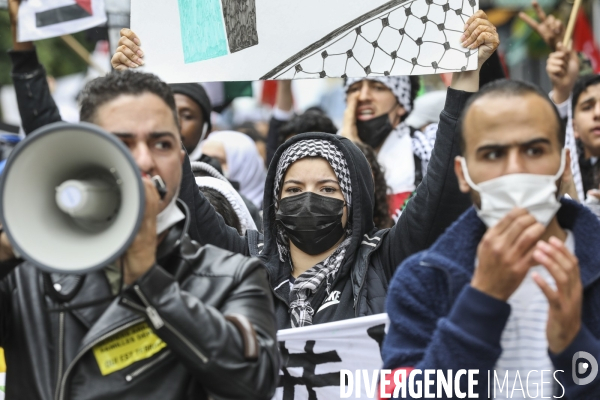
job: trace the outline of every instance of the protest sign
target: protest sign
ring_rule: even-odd
[[[100,25],[106,22],[106,14],[104,10],[104,0],[27,0],[20,3],[18,19],[18,38],[19,42],[39,40],[74,33]]]
[[[243,80],[381,76],[387,75],[428,74],[476,69],[477,51],[461,47],[460,40],[466,20],[478,9],[478,0],[311,0],[295,1],[265,0],[132,0],[131,17],[131,28],[140,37],[145,54],[146,70],[155,73],[168,82],[226,81]]]
[[[377,382],[379,376],[374,380],[374,373],[378,374],[383,365],[380,350],[389,321],[386,313],[371,316],[299,328],[280,330],[277,335],[283,364],[280,373],[280,379],[274,400],[340,399],[340,370],[367,371],[369,384],[362,384],[347,398],[377,398],[378,387]]]

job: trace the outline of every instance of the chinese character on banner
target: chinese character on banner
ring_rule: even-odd
[[[277,333],[282,361],[279,383],[274,400],[326,400],[340,398],[340,370],[363,371],[370,377],[383,366],[380,352],[388,322],[387,313],[300,328],[282,330]],[[361,385],[351,398],[375,398],[365,385]],[[369,390],[376,390],[376,381]]]

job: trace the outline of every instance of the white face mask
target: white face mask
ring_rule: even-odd
[[[157,215],[157,235],[159,235],[176,224],[177,223],[185,218],[185,216],[182,211],[178,208],[176,203],[179,193],[179,189],[178,189],[170,203]]]
[[[481,209],[477,210],[478,215],[488,227],[493,227],[515,207],[526,209],[538,222],[545,226],[549,224],[561,205],[556,196],[557,189],[556,181],[561,178],[565,167],[566,149],[562,149],[561,162],[558,172],[554,175],[524,174],[526,173],[509,174],[483,182],[477,185],[470,179],[465,159],[461,157],[461,165],[465,179],[470,187],[479,193],[481,201]]]

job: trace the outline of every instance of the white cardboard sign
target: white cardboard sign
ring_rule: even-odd
[[[145,70],[155,73],[168,82],[191,82],[339,77],[356,77],[394,75],[418,75],[476,69],[478,52],[461,47],[460,40],[465,22],[478,8],[478,0],[195,0],[132,0],[131,28],[140,37],[145,55]]]
[[[105,23],[107,18],[104,8],[104,0],[25,0],[19,5],[18,26],[18,38],[19,42],[39,40],[79,32]]]

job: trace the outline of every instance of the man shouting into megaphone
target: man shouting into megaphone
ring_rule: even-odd
[[[128,148],[142,173],[146,203],[141,227],[131,246],[115,264],[83,275],[46,273],[25,262],[12,269],[0,282],[0,346],[5,350],[7,366],[6,396],[13,399],[208,399],[269,399],[274,393],[278,375],[278,357],[272,301],[265,270],[258,261],[209,246],[201,247],[186,235],[190,223],[186,206],[177,199],[185,154],[183,150],[173,94],[166,84],[153,75],[125,71],[112,73],[89,83],[81,94],[81,120],[95,124],[117,136]],[[162,199],[151,177],[160,176],[166,188]]]

